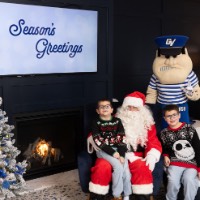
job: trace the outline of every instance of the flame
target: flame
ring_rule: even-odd
[[[44,157],[48,155],[49,150],[50,146],[49,143],[44,140],[40,140],[42,141],[39,141],[36,147],[36,153],[42,157]]]
[[[52,148],[51,151],[52,156],[56,155],[55,154],[55,148]]]

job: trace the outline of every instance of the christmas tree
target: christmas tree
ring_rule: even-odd
[[[0,189],[1,195],[2,195],[6,198],[12,197],[17,195],[20,190],[25,187],[25,180],[23,179],[23,175],[26,171],[27,164],[26,160],[19,162],[16,161],[16,157],[21,153],[18,149],[18,148],[14,146],[15,140],[14,138],[13,140],[14,133],[12,133],[14,126],[12,125],[8,125],[8,117],[6,117],[6,112],[0,109]],[[0,96],[0,107],[2,103],[2,98]]]

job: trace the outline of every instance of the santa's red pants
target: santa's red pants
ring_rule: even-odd
[[[152,194],[153,192],[153,180],[152,173],[146,165],[146,162],[141,159],[138,159],[131,163],[129,163],[129,168],[132,176],[131,180],[132,188],[134,194]],[[108,193],[109,189],[109,185],[111,181],[112,177],[112,167],[109,163],[109,162],[101,158],[97,158],[95,165],[95,166],[91,168],[91,180],[89,184],[89,188],[90,192],[103,195]]]

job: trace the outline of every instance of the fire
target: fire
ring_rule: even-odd
[[[64,156],[59,148],[53,148],[52,146],[52,142],[50,141],[45,141],[45,139],[37,138],[33,144],[29,144],[29,145],[27,149],[23,154],[26,158],[27,160],[33,158],[37,160],[37,161],[41,161],[42,165],[44,165],[47,163],[50,167],[51,163],[52,162],[59,162],[60,159],[63,159]]]
[[[47,156],[49,152],[50,144],[44,140],[42,140],[38,142],[35,150],[38,155],[42,157],[46,157]]]

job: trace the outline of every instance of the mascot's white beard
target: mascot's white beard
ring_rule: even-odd
[[[130,111],[126,108],[122,107],[118,108],[116,115],[116,117],[120,118],[123,124],[125,131],[126,138],[127,144],[132,146],[135,152],[137,149],[138,144],[139,144],[143,147],[145,147],[148,139],[148,130],[150,130],[152,125],[154,124],[154,120],[153,119],[152,114],[148,108],[146,107],[148,106],[143,106],[137,111]]]

